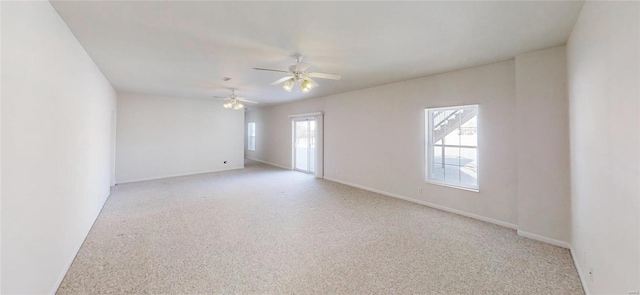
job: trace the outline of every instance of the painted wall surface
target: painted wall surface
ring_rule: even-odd
[[[247,112],[247,121],[256,121],[256,152],[247,152],[248,157],[287,167],[291,167],[291,121],[288,115],[321,111],[325,111],[324,122],[324,177],[383,191],[484,217],[513,226],[517,223],[516,180],[516,133],[515,66],[513,60],[494,64],[320,98],[291,103]],[[479,193],[425,183],[425,146],[424,108],[461,105],[466,104],[480,104],[479,125],[480,158]]]
[[[569,117],[566,79],[566,48],[562,46],[516,56],[517,145],[518,149],[517,162],[518,230],[570,244],[571,224],[569,138]]]
[[[224,109],[220,101],[178,98],[131,94],[120,94],[118,98],[116,177],[118,183],[175,176],[243,168],[244,122],[244,111],[236,111]]]
[[[50,294],[55,292],[109,194],[112,162],[112,112],[116,106],[116,93],[48,1],[26,2],[3,2],[1,18],[2,42],[2,133],[2,181],[2,215],[1,219],[2,245],[1,277],[3,294]]]
[[[587,2],[582,11],[567,46],[568,82],[570,105],[572,205],[572,242],[578,268],[586,283],[586,288],[593,294],[629,294],[640,289],[640,228],[639,224],[640,170],[640,2]]]

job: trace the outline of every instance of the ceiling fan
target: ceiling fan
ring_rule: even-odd
[[[291,92],[296,82],[301,81],[301,88],[303,93],[307,93],[312,89],[318,86],[318,84],[310,78],[316,78],[336,80],[340,80],[342,75],[312,72],[307,72],[308,64],[302,62],[302,56],[298,55],[296,57],[296,64],[289,66],[288,71],[262,68],[254,68],[255,70],[276,72],[287,73],[287,76],[275,81],[270,85],[276,85],[284,82],[283,87],[287,92]]]
[[[241,102],[252,104],[258,104],[258,102],[252,101],[244,98],[238,97],[235,93],[235,89],[230,89],[232,92],[228,97],[212,96],[217,99],[223,99],[227,101],[228,102],[223,105],[224,108],[229,109],[238,110],[243,108],[244,106]]]

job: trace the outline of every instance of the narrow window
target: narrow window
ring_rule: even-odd
[[[468,105],[455,107],[435,108],[425,109],[426,137],[426,182],[461,188],[470,189],[475,191],[479,190],[478,176],[478,105]]]
[[[255,130],[255,122],[249,122],[248,125],[248,130],[247,134],[248,134],[247,146],[249,151],[255,151],[255,135],[256,137]]]

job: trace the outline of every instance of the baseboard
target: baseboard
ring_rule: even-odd
[[[567,242],[562,241],[542,236],[528,232],[521,230],[517,230],[517,234],[520,236],[539,241],[543,242],[560,247],[568,249],[571,249],[571,245]]]
[[[56,293],[67,274],[77,255],[93,227],[103,209],[107,201],[111,194],[111,191],[109,193],[102,203],[100,208],[93,218],[93,222],[86,233],[84,238],[80,244],[75,251],[76,254],[70,259],[65,266],[63,271],[56,281],[53,290],[48,294],[56,294]]]
[[[415,203],[436,209],[475,219],[486,222],[498,225],[512,229],[517,229],[517,225],[502,221],[466,212],[444,206],[439,205],[424,201],[411,198],[388,192],[344,181],[325,176],[324,179],[335,182],[358,188],[380,194],[399,199]]]
[[[236,166],[228,168],[214,170],[210,170],[195,172],[191,172],[187,173],[177,174],[161,176],[157,176],[145,178],[129,179],[127,180],[117,181],[116,184],[122,184],[129,183],[146,181],[162,179],[178,177],[194,175],[210,173],[227,171],[239,169],[243,169],[245,167],[243,166]]]
[[[292,170],[291,167],[288,167],[284,166],[269,162],[261,160],[254,158],[247,157],[247,159],[259,162],[273,166],[284,169],[288,170]]]
[[[587,286],[585,278],[583,275],[583,274],[579,265],[577,257],[575,255],[573,248],[570,248],[570,252],[577,272],[585,295],[589,295],[591,294]]]

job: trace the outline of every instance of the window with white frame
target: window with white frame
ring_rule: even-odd
[[[249,122],[248,125],[248,130],[247,135],[248,133],[247,146],[249,151],[255,151],[255,138],[256,134],[255,129],[255,122]]]
[[[478,105],[467,105],[454,107],[430,108],[425,110],[426,144],[426,181],[432,183],[474,190],[479,190],[478,178]]]

